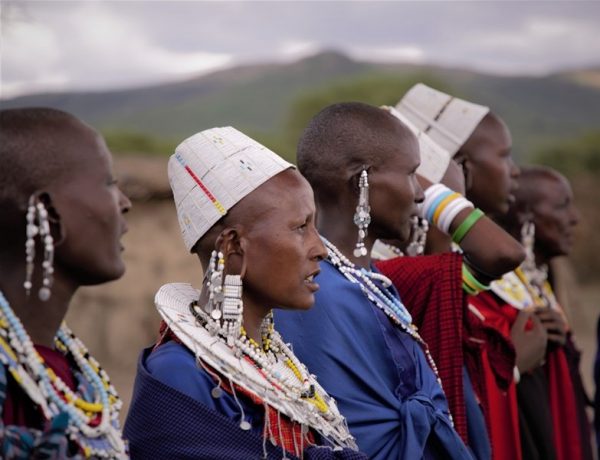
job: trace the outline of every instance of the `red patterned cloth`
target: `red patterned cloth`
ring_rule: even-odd
[[[468,443],[467,427],[463,385],[463,320],[465,313],[464,295],[462,288],[462,255],[449,253],[437,255],[410,257],[400,257],[376,263],[376,267],[391,280],[398,291],[403,302],[412,315],[414,324],[419,328],[419,333],[428,345],[430,352],[436,363],[453,418],[456,430],[464,441]]]
[[[548,381],[549,401],[552,418],[553,434],[557,460],[571,460],[584,458],[582,450],[583,445],[580,432],[575,393],[565,353],[562,347],[558,347],[548,353],[545,368]]]
[[[481,402],[488,427],[492,449],[492,458],[496,460],[518,460],[522,459],[517,397],[513,374],[516,356],[511,340],[510,331],[518,312],[514,307],[501,301],[492,292],[485,292],[469,297],[470,316],[468,321],[471,339],[482,340],[477,353],[469,353],[467,367],[473,383],[474,389]]]
[[[236,384],[234,390],[245,395],[255,404],[265,409],[265,416],[268,421],[269,431],[262,434],[292,455],[301,457],[300,446],[315,445],[315,434],[311,431],[303,435],[302,430],[302,425],[292,420],[288,417],[267,404],[258,396],[246,389]],[[178,337],[170,330],[165,322],[161,321],[159,332],[160,336],[155,348],[171,340],[176,342],[182,344]],[[221,387],[230,394],[234,394],[231,386],[227,383],[227,379],[221,380]],[[211,368],[214,374],[218,374],[217,371]]]

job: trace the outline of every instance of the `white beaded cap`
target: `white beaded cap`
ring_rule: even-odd
[[[420,131],[424,131],[438,144],[453,156],[467,140],[484,117],[489,111],[488,107],[472,103],[452,96],[422,84],[418,83],[409,90],[396,106],[397,110],[414,124]]]
[[[173,191],[179,221],[185,245],[189,251],[203,235],[230,209],[243,198],[273,176],[293,166],[270,150],[232,127],[224,127],[205,130],[186,139],[175,149],[175,154],[170,157],[168,165],[169,182]]]

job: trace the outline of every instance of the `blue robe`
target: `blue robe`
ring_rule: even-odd
[[[358,285],[349,282],[330,262],[323,261],[317,281],[320,285],[313,308],[307,312],[275,311],[275,326],[286,342],[291,342],[294,352],[317,378],[326,391],[336,399],[341,412],[347,418],[349,427],[360,449],[375,460],[435,458],[454,459],[472,459],[471,455],[450,423],[447,401],[419,344],[411,337],[392,324],[388,317],[365,296]]]
[[[232,395],[224,391],[218,399],[211,397],[211,391],[215,386],[215,382],[196,362],[194,355],[183,345],[169,341],[152,353],[150,348],[143,351],[139,361],[132,399],[124,429],[124,437],[129,441],[131,458],[144,460],[187,459],[222,460],[259,459],[280,460],[283,455],[282,449],[262,440],[264,409],[254,404],[242,395],[237,395],[246,419],[253,428],[246,432],[239,428],[241,412]],[[309,460],[366,460],[363,454],[346,449],[336,452],[324,447],[309,447],[304,450],[304,459]],[[287,458],[294,459],[298,458],[287,453]],[[267,456],[263,458],[263,447]]]

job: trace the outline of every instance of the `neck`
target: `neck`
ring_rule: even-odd
[[[364,239],[364,243],[367,250],[367,256],[355,257],[353,253],[358,237],[358,229],[353,223],[352,216],[337,216],[330,217],[328,213],[322,213],[328,215],[325,217],[321,216],[318,227],[320,233],[333,244],[352,262],[359,267],[369,269],[371,261],[370,254],[376,238],[369,235]]]
[[[253,308],[244,301],[243,324],[246,331],[247,337],[252,339],[261,346],[263,346],[261,332],[261,326],[264,319],[271,309],[260,309],[260,312]]]
[[[28,297],[23,286],[25,275],[25,265],[21,263],[10,263],[10,258],[3,258],[0,268],[0,288],[16,316],[18,317],[34,344],[53,347],[54,337],[67,312],[71,300],[78,286],[68,282],[55,273],[51,298],[47,301],[41,301],[38,297],[38,290],[42,284],[41,267],[36,266],[34,271],[33,286]]]

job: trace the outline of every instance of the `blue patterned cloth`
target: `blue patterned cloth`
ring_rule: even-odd
[[[227,403],[211,403],[209,393],[214,384],[205,384],[202,371],[197,369],[194,356],[179,346],[171,346],[155,359],[151,366],[163,381],[166,375],[157,370],[168,363],[162,361],[169,357],[183,366],[173,369],[174,376],[169,380],[177,389],[156,378],[148,369],[148,357],[152,349],[145,349],[140,357],[131,403],[123,434],[130,444],[131,459],[152,460],[176,459],[181,460],[234,460],[249,459],[282,460],[283,450],[262,438],[262,433],[254,430],[244,431],[239,428],[239,417],[236,411],[233,420],[231,409]],[[304,450],[304,460],[366,460],[366,455],[347,449],[334,452],[331,448],[312,446]],[[287,453],[287,459],[294,460],[298,458]]]

